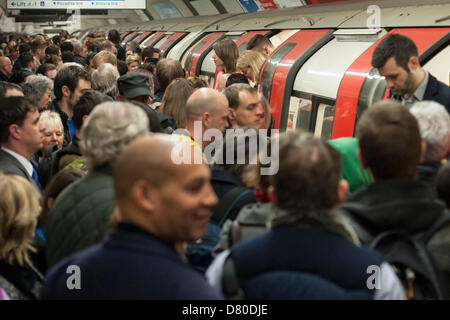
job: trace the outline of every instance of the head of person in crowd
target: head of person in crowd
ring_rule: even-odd
[[[27,52],[20,55],[18,60],[20,64],[22,69],[26,69],[34,73],[37,68],[36,63],[32,54],[28,52]]]
[[[58,195],[68,186],[72,183],[85,176],[85,172],[81,170],[73,169],[66,169],[58,172],[52,179],[45,189],[43,194],[42,201],[42,210],[39,216],[38,221],[38,226],[44,229],[47,225],[49,217],[49,212],[53,205]]]
[[[31,53],[31,46],[29,44],[25,43],[19,45],[19,55],[21,55],[25,53]]]
[[[61,57],[56,55],[49,55],[48,57],[47,55],[44,61],[44,64],[51,64],[56,66],[57,70],[58,70],[63,66],[63,62]]]
[[[52,40],[53,44],[58,46],[60,45],[62,41],[61,42],[61,37],[58,35],[56,35],[52,37]]]
[[[37,69],[36,73],[39,74],[46,76],[48,78],[53,81],[55,78],[57,73],[57,69],[56,65],[48,63],[45,63],[40,66]]]
[[[133,70],[139,66],[140,62],[140,58],[138,54],[128,54],[126,58],[126,63],[129,71]]]
[[[269,38],[263,35],[256,35],[248,42],[246,50],[252,50],[256,51],[260,53],[266,58],[272,53],[275,48]]]
[[[372,58],[372,66],[378,69],[381,76],[385,77],[386,83],[388,88],[398,95],[413,95],[415,91],[423,80],[426,75],[420,65],[417,46],[410,38],[400,34],[390,34],[378,44],[374,52]]]
[[[185,73],[179,61],[172,59],[161,59],[156,66],[156,76],[160,85],[160,89],[161,93],[163,93],[167,87],[174,79],[181,78],[185,78]],[[162,94],[161,98],[162,100]]]
[[[145,47],[141,52],[141,56],[143,63],[153,63],[155,66],[159,60],[160,57],[159,50],[153,47]]]
[[[233,127],[240,126],[244,126],[254,128],[265,128],[266,126],[267,119],[270,115],[265,104],[255,88],[245,84],[234,84],[224,89],[223,93],[228,99],[230,109],[229,122]]]
[[[254,50],[246,50],[242,52],[237,61],[237,69],[241,71],[248,79],[253,87],[258,81],[257,77],[258,77],[261,67],[265,61],[265,57],[260,53]]]
[[[278,225],[306,218],[313,218],[321,220],[326,220],[332,216],[331,211],[345,199],[348,189],[348,182],[341,179],[341,163],[339,153],[324,141],[314,136],[310,133],[297,131],[290,131],[274,137],[279,142],[278,172],[272,176],[272,186],[267,193],[273,205],[283,210],[286,214],[275,215],[272,221],[272,226]]]
[[[244,74],[240,73],[234,73],[236,74],[231,74],[227,79],[225,86],[226,87],[228,87],[236,83],[241,83],[245,84],[250,85],[249,79]]]
[[[127,55],[130,54],[138,54],[138,56],[141,52],[141,50],[138,43],[134,40],[127,43],[126,46]]]
[[[359,189],[372,183],[373,179],[367,169],[363,169],[358,156],[359,144],[357,139],[352,137],[346,137],[342,138],[334,139],[327,141],[331,146],[339,152],[341,156],[342,170],[342,178],[346,180],[349,184],[349,191],[350,193],[354,192]]]
[[[41,60],[45,58],[45,52],[46,46],[47,46],[45,41],[40,39],[36,39],[31,42],[31,50],[33,54],[36,58],[37,60]]]
[[[70,35],[68,31],[66,30],[62,30],[61,29],[60,34],[61,39],[63,42],[68,40],[70,39]]]
[[[158,117],[158,112],[154,110],[149,106],[143,103],[136,101],[131,101],[129,102],[137,106],[143,110],[146,114],[148,118],[149,122],[149,131],[155,133],[164,133],[164,132],[161,126],[160,121]]]
[[[54,83],[54,92],[56,100],[63,111],[71,113],[76,103],[82,94],[87,90],[91,89],[91,77],[81,66],[77,65],[72,65],[68,66],[63,66],[58,72],[55,78]]]
[[[88,33],[84,40],[84,44],[88,49],[88,51],[95,51],[93,50],[93,46],[96,37],[94,33]]]
[[[87,58],[88,51],[86,47],[82,45],[81,41],[77,39],[71,39],[70,42],[72,43],[73,47],[73,51],[76,57],[77,56],[81,56],[79,57]]]
[[[57,45],[49,45],[45,50],[45,55],[48,57],[52,55],[55,55],[61,57],[61,50],[59,46]]]
[[[436,189],[437,195],[439,199],[445,202],[447,208],[450,209],[450,162],[446,162],[445,164],[440,167],[437,173],[435,182],[436,184]]]
[[[214,63],[215,61],[216,66],[222,66],[224,73],[231,73],[236,71],[236,66],[237,60],[239,56],[239,51],[237,45],[231,38],[227,37],[214,43],[213,48],[214,52],[213,57]]]
[[[183,78],[179,78],[172,81],[169,85],[165,91],[162,101],[161,106],[159,111],[163,114],[173,117],[175,119],[177,128],[186,128],[186,103],[191,94],[195,91],[191,84],[188,80]]]
[[[117,57],[112,53],[108,51],[104,50],[102,51],[101,51],[95,55],[92,61],[92,71],[98,68],[101,64],[105,63],[109,63],[113,65],[113,66],[117,66]]]
[[[21,155],[27,159],[31,159],[32,155],[37,151],[41,150],[44,137],[44,128],[39,120],[40,114],[37,107],[29,99],[22,97],[9,97],[0,99],[0,145]]]
[[[16,96],[24,96],[22,89],[19,85],[16,84],[3,81],[0,81],[0,98]]]
[[[147,76],[149,83],[149,88],[152,94],[152,98],[154,95],[154,85],[153,74],[147,69],[145,65],[140,65],[131,72],[129,73],[138,73]]]
[[[71,62],[75,62],[75,58],[73,52],[71,51],[63,51],[61,55],[62,62],[65,63]]]
[[[117,159],[123,150],[131,141],[140,136],[148,135],[149,122],[145,112],[138,107],[132,104],[124,102],[104,102],[94,108],[82,127],[80,134],[80,149],[90,170],[96,167],[107,165],[114,167]]]
[[[109,40],[104,40],[100,43],[99,47],[99,51],[103,51],[104,50],[108,51],[112,53],[116,56],[117,56],[117,49],[114,44],[114,43]]]
[[[444,106],[434,101],[422,101],[416,103],[410,110],[413,116],[417,119],[419,126],[421,136],[426,145],[426,148],[423,161],[426,162],[440,162],[447,157],[450,151],[450,116]]]
[[[152,104],[152,95],[149,86],[148,76],[138,73],[127,73],[119,78],[117,82],[119,91],[118,101],[129,101],[133,100],[141,102],[148,105]]]
[[[139,138],[132,142],[117,162],[115,169],[114,184],[117,204],[121,213],[122,221],[136,224],[149,231],[157,237],[171,243],[186,241],[193,241],[201,238],[206,234],[211,208],[218,202],[210,183],[210,172],[206,163],[194,163],[195,156],[201,156],[201,151],[185,141],[170,135],[156,134],[151,136]],[[186,152],[191,160],[190,164],[182,163],[178,165],[173,162],[171,157],[173,148],[178,148],[182,157]]]
[[[62,148],[64,137],[64,128],[60,117],[58,113],[48,110],[41,113],[40,121],[44,129],[44,135],[42,151],[41,155],[45,155],[45,151],[49,145],[56,145],[60,149]]]
[[[116,45],[120,45],[120,34],[117,29],[113,29],[108,31],[107,39]]]
[[[194,90],[202,88],[209,88],[207,81],[199,77],[195,76],[190,76],[192,77],[188,77],[187,80],[190,81],[191,85],[193,86]]]
[[[13,69],[13,66],[10,59],[9,58],[4,56],[0,56],[0,78],[2,81],[6,81],[11,77]]]
[[[27,77],[25,82],[22,86],[24,96],[35,102],[38,107],[40,111],[47,110],[48,106],[51,101],[51,96],[53,88],[53,81],[45,76],[41,75],[31,75]]]
[[[115,100],[117,98],[118,92],[117,81],[120,76],[118,71],[116,67],[109,63],[104,63],[97,69],[92,73],[92,89],[96,90],[100,92],[109,96]]]
[[[119,72],[120,76],[121,76],[125,75],[128,71],[128,68],[126,62],[121,60],[118,60],[117,64],[117,68]]]
[[[60,47],[61,53],[62,54],[67,51],[72,52],[73,54],[74,50],[74,47],[72,43],[73,42],[68,41],[64,41],[66,42],[61,43]]]
[[[203,134],[210,129],[216,129],[220,135],[223,135],[228,125],[228,116],[229,112],[228,107],[228,102],[225,96],[221,93],[215,90],[208,88],[200,88],[191,94],[186,104],[186,117],[187,123],[186,128],[194,140],[202,139],[202,141],[197,141],[201,146],[203,150],[214,141],[203,141]],[[199,137],[196,136],[196,132],[195,128],[199,123],[202,130]],[[211,137],[212,140],[216,138]]]
[[[33,263],[29,254],[36,251],[33,245],[34,232],[37,225],[37,220],[41,210],[40,202],[40,194],[34,185],[21,176],[15,175],[7,175],[0,171],[0,191],[2,195],[0,199],[0,260],[10,265],[16,265],[24,267]],[[21,275],[17,274],[18,278]]]
[[[361,162],[364,168],[368,168],[372,173],[375,180],[381,180],[403,178],[411,178],[413,179],[417,177],[417,169],[425,150],[425,143],[422,142],[418,123],[415,117],[411,114],[409,110],[394,100],[384,100],[376,103],[364,112],[357,125],[356,132],[356,136],[359,141]]]

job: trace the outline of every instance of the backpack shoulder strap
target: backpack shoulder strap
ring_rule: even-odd
[[[217,206],[214,209],[210,221],[212,223],[220,226],[227,217],[230,210],[241,197],[250,192],[254,192],[252,190],[242,186],[237,186],[228,191],[224,196],[219,202]]]
[[[232,300],[244,300],[244,295],[243,291],[240,286],[236,271],[235,265],[231,253],[230,253],[224,262],[221,283],[222,281],[222,291],[226,298]]]

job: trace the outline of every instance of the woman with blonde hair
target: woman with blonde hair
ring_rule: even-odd
[[[239,55],[239,50],[235,42],[229,37],[225,37],[225,38],[214,43],[213,48],[214,52],[213,59],[217,67],[222,67],[222,71],[218,73],[215,83],[214,89],[221,91],[225,88],[226,81],[229,76],[234,72],[236,72],[236,63],[238,59]]]
[[[161,106],[159,111],[163,114],[173,117],[176,122],[177,128],[186,128],[186,123],[187,123],[185,107],[187,101],[190,96],[194,91],[194,88],[189,80],[184,78],[179,78],[172,81],[167,88],[162,99]]]
[[[43,142],[42,149],[38,152],[39,158],[44,158],[49,152],[56,151],[56,149],[61,149],[63,145],[64,135],[64,130],[62,122],[60,116],[57,112],[47,110],[47,111],[42,112],[39,120],[45,129]],[[52,145],[54,146],[47,150],[47,148]],[[54,147],[56,144],[56,148]]]
[[[241,71],[248,79],[252,87],[255,87],[258,81],[258,75],[263,64],[266,58],[260,53],[254,50],[246,50],[242,52],[237,61],[237,69]]]
[[[0,285],[6,292],[9,298],[13,300],[17,299],[21,300],[38,299],[43,277],[33,264],[31,260],[30,254],[37,251],[32,244],[37,223],[37,219],[41,209],[39,201],[40,195],[35,186],[24,178],[16,175],[6,175],[2,172],[0,172],[0,218]]]
[[[127,55],[126,59],[126,63],[129,71],[130,71],[138,67],[141,61],[140,57],[138,54],[134,53]]]

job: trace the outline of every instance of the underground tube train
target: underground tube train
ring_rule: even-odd
[[[399,33],[410,37],[418,46],[420,64],[439,80],[449,85],[450,63],[450,0],[412,0],[384,1],[336,3],[242,14],[229,14],[153,21],[137,25],[113,25],[121,34],[122,44],[135,40],[142,47],[152,46],[161,50],[162,56],[179,60],[188,74],[203,77],[213,87],[217,70],[212,58],[214,42],[228,36],[235,41],[240,51],[244,50],[249,40],[256,34],[267,35],[275,46],[275,50],[268,56],[261,69],[258,79],[258,88],[269,101],[276,128],[283,130],[302,128],[326,139],[353,136],[359,115],[374,102],[387,96],[386,82],[371,65],[372,53],[381,39],[390,33]],[[112,26],[106,26],[92,30],[80,30],[76,34],[81,40],[89,32],[107,32]],[[377,4],[376,8],[368,7]]]

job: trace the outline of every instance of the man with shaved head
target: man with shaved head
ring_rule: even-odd
[[[206,164],[201,161],[196,163],[194,158],[202,152],[178,137],[160,134],[137,138],[127,147],[115,164],[114,184],[117,209],[120,213],[120,222],[104,243],[92,247],[64,260],[48,274],[43,293],[44,299],[182,299],[190,300],[203,299],[222,299],[221,295],[207,284],[206,280],[183,261],[176,249],[178,244],[199,239],[205,235],[212,207],[218,202],[209,181],[210,173]],[[66,273],[67,266],[77,265],[81,271],[81,290],[70,290],[66,284],[70,275]],[[176,164],[173,157],[182,155],[187,163]]]
[[[215,136],[219,133],[223,135],[228,124],[228,116],[229,112],[228,107],[229,106],[227,98],[221,93],[215,90],[208,88],[200,88],[193,93],[189,98],[185,106],[186,111],[187,123],[186,128],[193,140],[202,146],[202,151],[213,141],[205,139],[203,139],[203,134],[209,130],[215,129],[217,134],[215,135],[211,130],[210,134]]]

